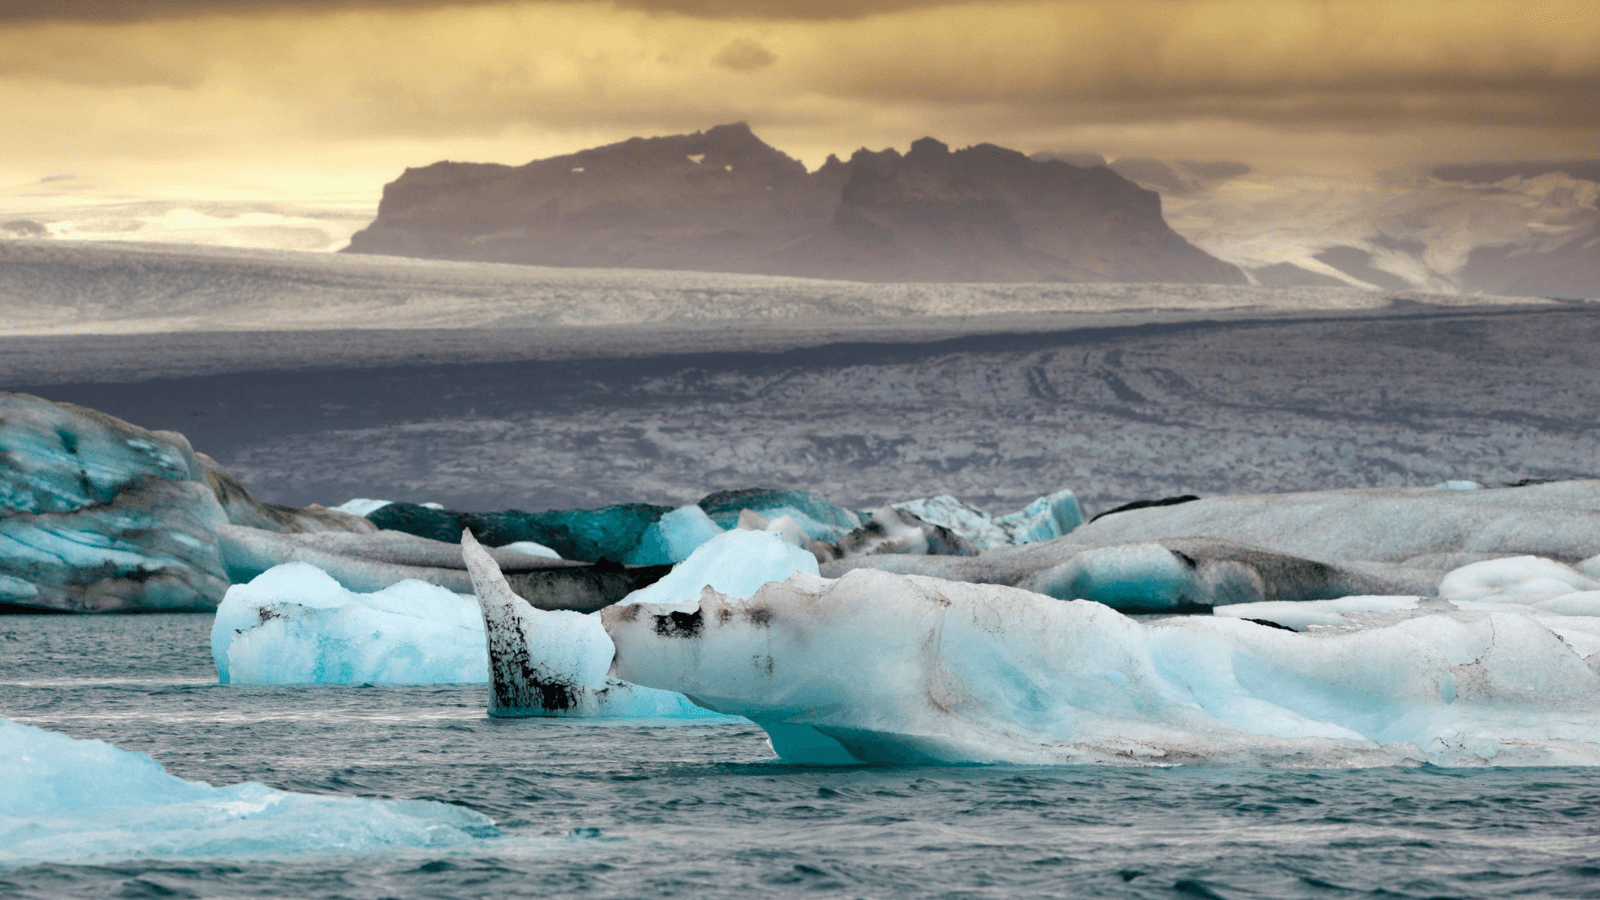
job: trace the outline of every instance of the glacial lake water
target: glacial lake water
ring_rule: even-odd
[[[15,721],[148,753],[174,775],[221,785],[250,780],[297,792],[440,801],[463,805],[494,818],[500,833],[445,850],[404,850],[360,855],[38,864],[0,869],[0,897],[828,897],[857,898],[1172,897],[1600,897],[1600,771],[1585,769],[1389,769],[1301,771],[1214,767],[1167,769],[992,767],[806,768],[775,762],[759,729],[743,723],[684,725],[488,719],[484,686],[260,688],[217,685],[209,653],[209,615],[148,615],[125,617],[11,616],[0,618],[0,714]]]

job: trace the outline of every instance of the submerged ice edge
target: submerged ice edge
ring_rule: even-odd
[[[469,809],[431,801],[373,799],[288,792],[253,782],[217,787],[172,776],[146,754],[123,750],[101,741],[78,739],[0,717],[0,778],[8,787],[0,796],[0,869],[49,861],[75,864],[133,859],[270,858],[385,853],[408,848],[457,848],[499,833],[491,819]]]

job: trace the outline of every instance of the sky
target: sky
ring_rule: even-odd
[[[1434,162],[1595,157],[1600,141],[1600,5],[1590,0],[1067,0],[961,3],[932,0],[622,0],[618,2],[484,2],[461,0],[0,0],[0,188],[43,183],[106,196],[347,197],[366,204],[404,168],[446,159],[518,163],[641,135],[675,134],[746,120],[762,139],[813,166],[859,147],[900,147],[929,134],[957,147],[985,141],[1025,151],[1090,151],[1105,155],[1243,161],[1257,170],[1354,176]]]

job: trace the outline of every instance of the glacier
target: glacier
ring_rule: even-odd
[[[1438,599],[1396,621],[1301,633],[1229,616],[1184,616],[1141,622],[1090,600],[1063,601],[1019,589],[857,568],[834,581],[804,571],[742,597],[709,590],[696,600],[610,607],[600,615],[616,649],[610,675],[640,685],[681,692],[707,709],[748,717],[767,731],[776,754],[796,763],[1099,763],[1149,765],[1216,763],[1327,767],[1374,765],[1600,765],[1600,618],[1547,615],[1532,609],[1463,610]]]
[[[468,683],[488,681],[488,662],[483,621],[474,598],[416,580],[406,580],[372,593],[354,593],[308,562],[291,562],[274,567],[245,584],[231,586],[218,608],[211,634],[211,650],[221,684],[389,683],[394,684]]]
[[[391,801],[287,792],[253,782],[220,787],[171,776],[147,754],[123,750],[101,741],[78,739],[0,717],[0,849],[0,868],[51,862],[77,864],[153,858],[277,858],[302,854],[341,855],[389,851],[400,848],[450,848],[498,833],[490,819],[469,809],[430,801]]]
[[[486,625],[491,687],[489,709],[490,716],[621,717],[707,718],[718,713],[701,708],[677,692],[642,687],[607,675],[615,649],[598,615],[536,609],[511,590],[491,555],[467,532],[462,533],[462,549]],[[773,532],[736,530],[724,532],[700,547],[662,579],[629,595],[617,604],[690,602],[707,590],[752,591],[768,581],[781,580],[796,572],[816,573],[815,557]]]

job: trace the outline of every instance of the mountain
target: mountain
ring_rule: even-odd
[[[736,272],[870,281],[1247,283],[1242,271],[1195,248],[1166,225],[1158,196],[1102,166],[1080,167],[1056,160],[1038,161],[987,143],[954,152],[931,137],[914,142],[908,153],[857,151],[847,163],[832,156],[815,172],[761,141],[742,123],[687,135],[641,138],[518,166],[443,162],[407,172],[386,187],[375,222],[353,236],[348,252],[573,267],[622,267]]]

